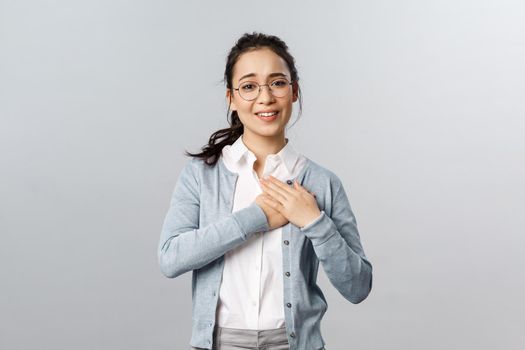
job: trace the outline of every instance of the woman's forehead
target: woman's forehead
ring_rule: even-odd
[[[247,77],[258,78],[264,78],[276,76],[283,76],[284,75],[289,78],[290,74],[285,61],[279,56],[269,49],[260,49],[244,53],[239,58],[235,64],[233,72],[233,77],[235,81],[237,81]]]
[[[285,71],[281,71],[277,72],[272,72],[265,75],[266,74],[257,74],[256,72],[252,72],[247,74],[245,74],[238,78],[239,81],[244,79],[247,78],[256,78],[256,79],[260,77],[265,78],[273,78],[282,77],[289,78],[289,74]]]

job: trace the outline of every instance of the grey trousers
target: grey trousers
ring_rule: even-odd
[[[230,328],[226,328],[215,326],[213,334],[214,342],[212,350],[290,350],[285,328],[274,329],[270,330],[249,330]],[[191,350],[202,350],[202,348],[191,347]]]

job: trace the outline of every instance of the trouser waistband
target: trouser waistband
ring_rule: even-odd
[[[285,327],[267,330],[253,330],[230,328],[215,326],[214,329],[214,339],[216,343],[221,344],[226,344],[225,343],[238,346],[255,347],[266,345],[288,344],[288,341]]]

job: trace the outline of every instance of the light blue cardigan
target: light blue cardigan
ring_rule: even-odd
[[[245,208],[232,213],[234,192],[238,174],[230,171],[220,158],[215,166],[209,166],[201,159],[191,158],[185,164],[177,180],[163,225],[158,250],[158,263],[163,274],[170,279],[192,270],[192,294],[193,308],[191,346],[212,349],[215,316],[226,252],[243,243],[255,233],[270,230],[263,210],[254,202]],[[333,172],[306,158],[306,163],[296,179],[308,190],[314,193],[322,216],[302,229],[288,222],[282,229],[282,249],[285,325],[291,350],[321,350],[325,344],[320,331],[320,322],[327,309],[326,299],[316,282],[320,262],[333,286],[349,301],[356,304],[364,300],[370,293],[372,286],[372,265],[366,257],[361,244],[356,221],[341,181]]]

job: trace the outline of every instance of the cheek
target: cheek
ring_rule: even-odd
[[[237,108],[238,113],[241,118],[241,120],[245,119],[247,120],[252,119],[253,115],[254,116],[252,112],[252,107],[250,104],[244,103],[245,104],[241,103],[242,104],[238,104],[238,110]]]
[[[282,119],[282,123],[285,124],[287,124],[291,118],[291,111],[290,111],[288,112],[287,112],[286,116]]]
[[[235,105],[236,105],[238,111],[245,114],[249,111],[251,107],[250,104],[245,101],[237,100]]]
[[[237,113],[243,125],[249,125],[255,123],[254,116],[249,113],[251,112],[247,112],[242,110],[238,110]]]

